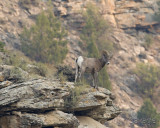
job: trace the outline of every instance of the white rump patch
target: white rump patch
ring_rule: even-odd
[[[82,63],[84,60],[82,56],[79,56],[77,60],[77,64],[81,69]]]

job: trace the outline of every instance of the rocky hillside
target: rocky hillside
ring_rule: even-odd
[[[68,43],[69,52],[64,62],[65,64],[74,68],[74,60],[76,56],[83,54],[82,50],[78,44],[80,40],[79,34],[83,26],[83,20],[80,11],[86,9],[86,5],[89,1],[100,7],[100,12],[109,23],[112,29],[112,32],[108,33],[110,39],[117,48],[111,61],[111,65],[108,66],[108,70],[112,85],[112,91],[116,97],[115,103],[119,106],[122,111],[122,114],[113,120],[109,121],[107,125],[112,128],[118,128],[139,127],[133,122],[137,111],[143,105],[143,99],[133,90],[137,77],[129,72],[140,62],[152,64],[160,66],[160,44],[159,46],[160,37],[159,24],[151,19],[157,8],[156,0],[99,0],[101,1],[93,0],[54,0],[52,3],[54,12],[56,16],[61,16],[63,24],[69,31],[68,36],[69,45]],[[14,91],[12,88],[22,89],[24,91],[23,94],[18,94],[18,96],[13,93],[11,93],[12,100],[2,101],[2,108],[8,106],[6,110],[4,108],[1,114],[8,113],[8,111],[16,111],[17,115],[12,113],[9,115],[13,116],[13,120],[21,120],[26,119],[26,122],[20,122],[26,125],[32,125],[25,123],[30,119],[40,120],[40,123],[33,123],[33,124],[45,126],[45,127],[49,126],[52,121],[46,119],[45,117],[47,114],[50,116],[56,115],[58,118],[59,114],[63,115],[61,119],[66,118],[65,116],[69,117],[67,121],[63,124],[73,124],[68,122],[75,120],[74,122],[78,124],[77,118],[72,115],[68,116],[61,109],[57,111],[53,109],[60,108],[48,104],[49,99],[54,98],[49,95],[49,98],[45,98],[45,92],[49,93],[53,91],[56,94],[58,92],[67,92],[72,83],[64,85],[58,84],[60,86],[64,86],[65,91],[62,89],[54,91],[55,81],[41,79],[39,80],[30,81],[27,83],[25,82],[21,84],[11,84],[5,81],[1,83],[1,86],[12,85],[2,89],[3,98],[8,97],[9,94],[4,91]],[[32,4],[28,6],[23,6],[18,0],[6,1],[0,1],[0,41],[5,42],[9,48],[16,48],[20,46],[19,35],[24,28],[27,27],[34,23],[36,15],[42,11],[47,9],[47,5],[45,0],[42,1],[37,4]],[[36,94],[32,91],[26,92],[21,86],[30,90],[36,90],[37,82],[41,81],[41,86],[45,85],[45,82],[49,83],[47,87],[43,88],[44,92]],[[105,93],[103,89],[96,93],[102,95],[97,97],[93,94],[91,98],[98,98],[103,99],[104,103],[100,104],[96,103],[95,107],[101,105],[107,104],[104,100],[108,99],[109,95]],[[144,45],[146,34],[151,34],[153,39],[152,45],[147,50]],[[44,98],[48,100],[43,102],[41,106],[44,110],[41,114],[36,106],[40,100],[38,97]],[[24,99],[28,102],[33,103],[25,109],[25,103],[23,107],[21,100]],[[31,109],[35,109],[39,111],[35,113],[29,113],[26,111]],[[106,114],[106,120],[112,117]],[[49,113],[44,105],[49,106]],[[56,123],[52,125],[51,126],[62,126]],[[86,108],[91,109],[86,102]],[[157,102],[157,108],[159,108],[160,103]],[[7,120],[8,116],[2,118]],[[26,84],[30,84],[28,88],[26,86]],[[20,112],[23,116],[18,116]],[[98,116],[93,118],[97,120]],[[52,89],[49,85],[53,85]],[[80,105],[77,109],[81,109]],[[24,94],[29,96],[24,97]],[[92,116],[95,115],[92,111]],[[85,116],[91,116],[91,115],[82,115]],[[159,93],[158,89],[156,93]],[[21,107],[17,105],[22,105]]]

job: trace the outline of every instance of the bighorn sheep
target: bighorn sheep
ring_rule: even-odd
[[[77,81],[77,78],[81,79],[81,75],[86,72],[87,73],[91,73],[91,74],[93,78],[93,87],[97,89],[98,89],[97,83],[97,79],[98,73],[105,65],[105,64],[109,65],[110,62],[109,61],[111,58],[106,50],[103,50],[102,53],[101,58],[97,59],[99,58],[88,58],[80,56],[76,59],[76,67],[75,82]]]

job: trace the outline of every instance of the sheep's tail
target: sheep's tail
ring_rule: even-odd
[[[75,60],[78,67],[81,68],[82,64],[84,60],[82,56],[80,56]]]
[[[75,80],[76,83],[77,79],[78,76],[81,77],[78,75],[82,65],[83,61],[84,60],[82,56],[79,56],[79,57],[75,59],[76,67]]]

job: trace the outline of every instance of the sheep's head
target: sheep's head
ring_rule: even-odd
[[[102,58],[108,66],[110,62],[108,61],[112,58],[111,57],[107,51],[105,50],[103,50],[102,53]]]

